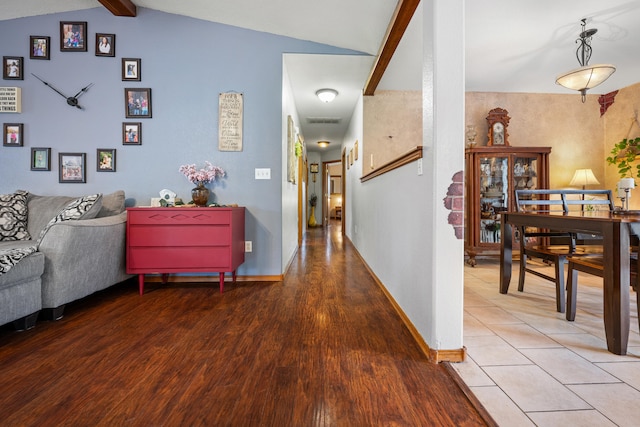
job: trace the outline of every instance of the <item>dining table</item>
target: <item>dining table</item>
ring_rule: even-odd
[[[501,212],[500,275],[500,293],[504,294],[508,293],[512,272],[512,260],[514,237],[513,229],[522,226],[558,231],[592,234],[602,236],[603,255],[605,268],[603,278],[603,301],[604,325],[608,351],[618,355],[626,355],[629,335],[630,315],[630,235],[640,235],[640,211],[571,211],[564,213]]]

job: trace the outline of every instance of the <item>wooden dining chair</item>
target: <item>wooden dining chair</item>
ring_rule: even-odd
[[[555,283],[557,312],[565,312],[565,267],[568,256],[590,256],[602,253],[602,246],[598,244],[578,244],[578,234],[559,231],[531,229],[519,226],[520,265],[519,272],[518,291],[523,292],[526,273],[532,274]],[[566,213],[575,208],[585,209],[588,205],[589,209],[596,207],[613,210],[614,206],[611,190],[574,190],[552,189],[522,190],[516,189],[515,194],[516,207],[518,212],[531,212],[539,214]],[[532,268],[527,261],[531,258],[536,258],[554,267],[554,274],[550,275]],[[551,239],[562,241],[560,243],[552,242]],[[593,243],[590,238],[588,243]]]
[[[576,314],[578,280],[578,271],[582,272],[600,277],[604,277],[605,265],[603,256],[596,256],[587,258],[571,256],[567,258],[568,269],[567,290],[567,302],[566,319],[574,322]],[[636,291],[636,300],[638,316],[638,322],[640,328],[640,300],[639,296],[640,286],[638,282],[639,277],[638,273],[640,270],[638,252],[632,252],[630,256],[630,279],[631,287]]]

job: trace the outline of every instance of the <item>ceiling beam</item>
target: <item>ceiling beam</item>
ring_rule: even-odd
[[[136,17],[137,13],[136,6],[129,0],[97,0],[114,15],[117,16]]]
[[[395,11],[389,25],[379,52],[376,59],[365,86],[364,91],[364,96],[373,96],[375,91],[399,44],[411,20],[420,0],[399,0]]]

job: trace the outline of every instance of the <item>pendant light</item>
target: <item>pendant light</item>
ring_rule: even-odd
[[[586,99],[586,91],[595,87],[607,80],[616,70],[615,66],[608,64],[598,64],[590,66],[588,63],[592,53],[592,48],[590,44],[592,36],[597,32],[597,29],[591,29],[585,30],[586,22],[586,18],[582,20],[582,31],[576,41],[580,43],[575,54],[581,67],[570,71],[557,77],[556,83],[566,88],[580,91],[583,104]]]

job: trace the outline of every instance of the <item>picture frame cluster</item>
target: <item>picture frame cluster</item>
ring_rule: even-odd
[[[90,42],[87,21],[59,21],[59,52],[87,52]],[[58,183],[87,183],[87,152],[58,152]],[[152,118],[151,88],[124,87],[124,106],[126,119],[139,119]],[[42,61],[51,60],[52,38],[48,35],[29,35],[29,60]],[[30,171],[51,171],[53,161],[51,147],[30,147]],[[21,123],[3,123],[3,147],[25,147],[25,125]],[[25,64],[23,56],[3,56],[3,80],[25,80]],[[116,33],[95,32],[95,57],[116,57]],[[126,82],[142,82],[141,58],[122,57],[121,62],[121,81]],[[142,121],[123,121],[122,126],[122,137],[121,142],[123,146],[142,144]],[[116,172],[116,148],[96,148],[96,172]]]

